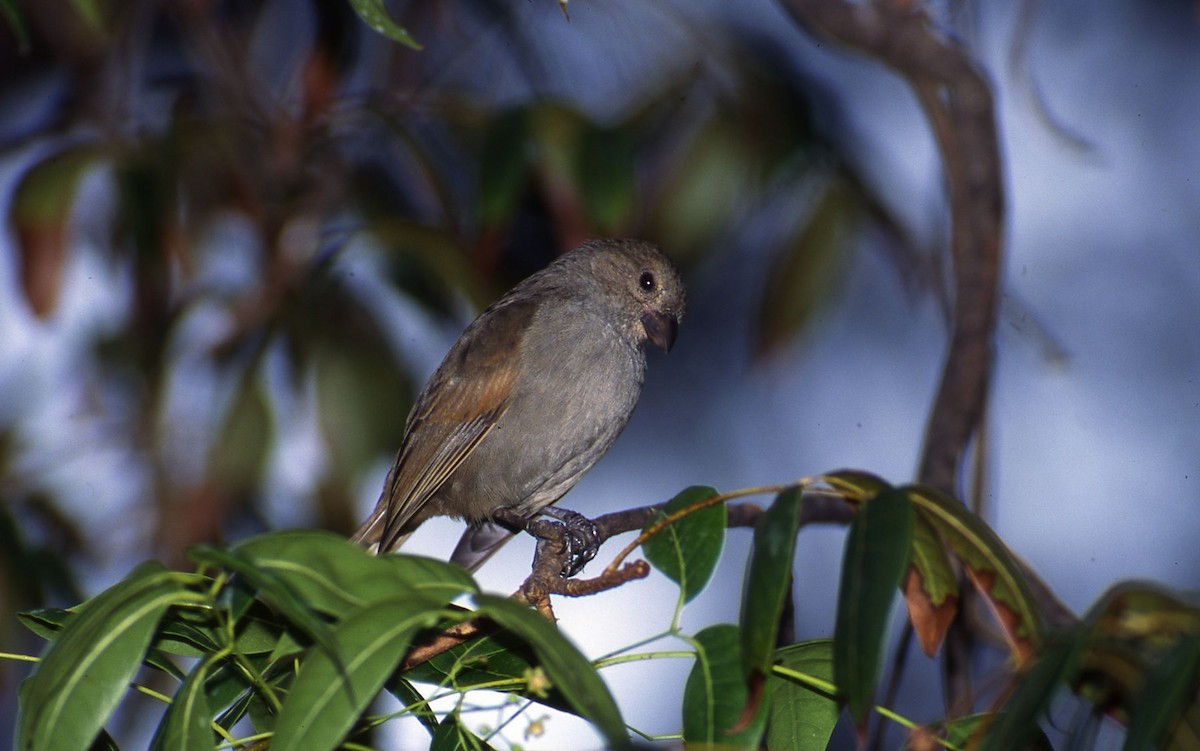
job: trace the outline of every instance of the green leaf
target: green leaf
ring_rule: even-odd
[[[88,26],[96,31],[103,31],[104,25],[104,20],[99,8],[95,0],[71,0],[72,4]]]
[[[467,571],[458,565],[433,558],[408,554],[389,554],[379,558],[392,570],[392,580],[407,583],[417,592],[431,599],[447,602],[461,595],[478,592],[478,585]]]
[[[775,648],[780,618],[787,593],[791,585],[794,550],[800,523],[803,498],[801,488],[793,486],[780,493],[763,515],[755,531],[753,548],[741,610],[741,629],[743,662],[743,674],[752,684],[764,680],[769,671]]]
[[[485,616],[529,644],[553,685],[567,698],[575,712],[596,726],[609,747],[625,749],[631,746],[623,719],[611,694],[594,666],[561,634],[556,627],[536,612],[509,599],[487,595],[476,595],[474,599],[480,616]]]
[[[237,661],[227,661],[212,670],[204,685],[209,707],[221,712],[215,721],[228,731],[244,716],[252,700],[258,694],[249,690],[256,680],[262,685],[270,682],[261,677],[272,663],[267,655],[259,654],[244,657]],[[253,681],[247,672],[257,677]]]
[[[401,598],[375,603],[347,617],[333,629],[334,656],[320,650],[312,652],[304,662],[282,708],[271,747],[275,751],[322,751],[335,748],[384,684],[406,653],[416,632],[435,624],[439,617],[439,608],[431,608],[429,601]]]
[[[653,235],[671,238],[671,248],[676,257],[695,258],[719,237],[749,197],[756,193],[754,159],[751,153],[752,146],[726,119],[710,118],[690,138],[684,133],[677,134],[683,142],[673,145],[679,151],[664,182],[655,211]]]
[[[411,406],[411,391],[405,374],[395,359],[386,355],[388,345],[377,322],[367,325],[361,321],[371,315],[358,300],[350,299],[341,304],[342,317],[356,327],[353,338],[340,331],[323,329],[321,336],[313,337],[308,352],[314,377],[318,424],[323,441],[330,473],[337,478],[354,478],[376,461],[382,453],[391,453],[402,440],[404,419]],[[303,318],[292,324],[297,336],[305,336]],[[334,295],[346,298],[348,293],[339,289]],[[322,306],[335,303],[322,301]]]
[[[777,670],[769,679],[770,702],[767,723],[767,748],[773,751],[804,751],[810,749],[818,751],[826,748],[838,719],[839,705],[836,697],[795,677],[784,675]],[[806,675],[826,683],[833,683],[833,640],[813,640],[794,644],[775,650],[776,667]]]
[[[227,410],[217,439],[213,442],[209,459],[212,472],[220,482],[232,488],[253,488],[259,481],[273,441],[274,420],[263,386],[253,373],[248,373],[239,382],[236,393]]]
[[[892,486],[881,478],[870,473],[857,470],[843,469],[821,475],[818,479],[832,488],[852,502],[863,502],[880,494]]]
[[[892,606],[898,585],[910,559],[914,511],[907,495],[899,490],[888,490],[863,504],[849,529],[840,582],[834,644],[834,667],[837,686],[846,699],[852,717],[859,723],[871,705],[879,675]]]
[[[412,49],[419,50],[423,47],[402,27],[395,23],[388,12],[384,0],[349,0],[355,11],[365,23],[378,33]]]
[[[201,565],[216,565],[238,574],[259,591],[261,597],[317,644],[330,653],[336,653],[328,624],[316,615],[313,610],[316,606],[307,601],[304,595],[297,591],[286,578],[279,575],[268,567],[262,566],[252,557],[238,549],[227,551],[206,545],[192,547],[188,552],[189,557]]]
[[[603,128],[589,122],[582,134],[577,153],[578,184],[592,225],[600,234],[616,234],[627,225],[635,211],[634,145],[628,131],[618,128]]]
[[[76,611],[56,608],[42,608],[18,613],[17,617],[23,625],[35,634],[48,641],[56,640],[64,627],[69,620],[76,616]]]
[[[491,122],[484,137],[480,162],[479,208],[481,222],[485,227],[498,225],[508,220],[514,213],[526,188],[530,170],[530,117],[528,109],[521,108],[508,111]]]
[[[17,42],[18,53],[23,56],[29,53],[30,47],[30,41],[29,32],[19,6],[16,0],[0,0],[0,15],[3,15]]]
[[[704,589],[716,568],[724,545],[727,516],[725,504],[717,504],[685,516],[662,530],[643,544],[643,551],[648,561],[680,586],[683,602],[690,602]],[[671,499],[651,523],[718,494],[715,489],[705,486],[691,486]]]
[[[810,214],[789,240],[785,252],[768,275],[768,284],[760,300],[758,348],[760,354],[768,354],[791,341],[835,295],[854,246],[852,240],[862,201],[852,182],[841,175],[834,174],[827,177],[823,192]]]
[[[438,726],[431,743],[430,751],[491,751],[492,747],[462,725],[459,717],[455,712],[446,716]]]
[[[767,717],[766,702],[760,702],[753,718],[747,726],[732,734],[728,732],[737,725],[750,699],[749,690],[740,670],[742,664],[741,645],[743,641],[737,627],[729,624],[718,624],[703,629],[692,638],[697,647],[697,658],[685,685],[683,701],[683,737],[689,749],[756,749],[763,734]]]
[[[1038,722],[1059,686],[1074,679],[1086,641],[1082,629],[1076,628],[1065,632],[1046,643],[1036,659],[1027,665],[1017,679],[1017,686],[1005,703],[1001,712],[981,729],[982,737],[981,751],[1006,751],[1025,748],[1041,732]]]
[[[43,659],[21,689],[16,746],[20,749],[85,749],[100,732],[105,721],[125,694],[127,687],[142,662],[162,616],[172,604],[192,599],[177,575],[165,570],[159,563],[147,562],[136,568],[126,579],[93,598],[82,613],[70,620],[44,654]]]
[[[957,748],[966,748],[972,736],[978,728],[994,719],[995,714],[986,712],[973,714],[957,718],[944,724],[945,738],[947,742]]]
[[[160,724],[151,748],[166,751],[212,751],[217,741],[212,727],[213,713],[209,705],[206,684],[215,663],[214,658],[199,663],[176,692],[171,704]],[[222,654],[216,659],[225,659]]]
[[[258,536],[235,546],[234,551],[257,569],[269,573],[285,584],[311,608],[337,617],[366,605],[405,594],[433,602],[444,603],[460,595],[476,591],[476,584],[460,567],[431,559],[397,555],[375,556],[340,536],[323,530],[290,530]]]
[[[1140,751],[1158,748],[1183,711],[1196,700],[1197,680],[1200,673],[1200,637],[1189,635],[1181,638],[1178,644],[1147,671],[1141,690],[1135,694],[1123,751]]]
[[[1041,615],[1020,565],[1003,542],[989,526],[957,500],[931,487],[913,484],[904,488],[917,512],[936,529],[939,536],[966,568],[966,572],[979,593],[987,599],[1009,641],[1018,665],[1037,653],[1044,631]]]
[[[423,695],[414,687],[410,681],[395,674],[386,682],[385,687],[403,706],[407,712],[411,712],[432,735],[436,732],[438,725],[438,719]]]
[[[489,690],[513,692],[542,704],[571,713],[572,706],[557,688],[535,692],[528,690],[527,680],[538,661],[528,644],[509,632],[499,632],[466,642],[406,672],[405,677],[413,681],[432,684],[463,692],[469,691],[486,684]]]

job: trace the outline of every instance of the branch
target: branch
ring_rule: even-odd
[[[992,363],[1004,210],[1003,179],[992,98],[986,78],[961,47],[938,32],[916,2],[897,0],[852,3],[839,0],[779,0],[785,9],[813,35],[834,41],[878,59],[904,77],[914,89],[927,115],[942,156],[951,217],[951,250],[954,266],[955,290],[949,348],[926,433],[925,449],[918,474],[920,481],[953,493],[967,444],[978,429],[982,417]]]
[[[567,557],[566,531],[561,525],[550,524],[538,530],[541,536],[536,547],[531,573],[511,597],[534,607],[551,620],[555,620],[549,595],[578,597],[596,594],[648,576],[651,567],[643,559],[623,564],[624,552],[596,577],[588,579],[565,578],[561,576]],[[403,672],[419,665],[470,640],[488,634],[491,627],[484,619],[472,619],[438,633],[428,641],[413,648],[398,668]],[[662,505],[650,505],[607,514],[593,520],[601,543],[617,535],[646,528],[662,509]],[[815,493],[806,497],[801,512],[801,526],[812,523],[848,523],[854,513],[853,505],[838,496]],[[764,511],[760,506],[748,503],[728,504],[727,528],[751,528],[756,526]],[[764,489],[756,488],[714,497],[723,501]]]
[[[930,416],[918,476],[921,482],[954,494],[970,439],[980,430],[992,367],[994,331],[996,322],[1004,208],[1002,171],[992,96],[984,75],[961,47],[937,31],[915,0],[874,0],[857,4],[838,0],[779,0],[792,16],[813,35],[838,42],[880,60],[905,78],[913,88],[926,113],[941,154],[951,217],[950,247],[954,270],[954,299],[948,351]],[[950,658],[969,654],[971,635],[959,627],[948,634],[946,672],[947,706],[962,698],[970,705],[971,688],[967,664]]]

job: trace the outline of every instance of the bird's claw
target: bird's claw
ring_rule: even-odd
[[[553,517],[561,523],[565,531],[566,553],[566,562],[560,576],[567,578],[574,576],[590,561],[596,556],[600,545],[600,533],[595,523],[590,519],[574,511],[552,507],[542,512]]]

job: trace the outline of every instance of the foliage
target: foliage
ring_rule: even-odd
[[[741,622],[708,626],[690,636],[679,629],[679,612],[704,584],[725,542],[708,521],[725,497],[708,488],[689,488],[664,508],[675,517],[645,543],[653,561],[681,588],[671,633],[694,651],[694,663],[681,699],[681,737],[692,748],[826,749],[844,705],[858,727],[871,709],[909,728],[912,740],[954,748],[1017,749],[1043,737],[1040,724],[1058,695],[1070,690],[1093,708],[1065,730],[1079,734],[1098,717],[1111,716],[1129,725],[1126,748],[1189,748],[1195,738],[1200,665],[1200,610],[1165,592],[1133,584],[1114,588],[1078,625],[1046,634],[1035,621],[1039,607],[1024,598],[1026,574],[982,523],[961,506],[931,504],[927,487],[894,487],[861,472],[836,472],[782,489],[758,522],[747,571]],[[373,556],[336,535],[315,530],[269,533],[226,549],[195,548],[195,573],[173,573],[152,562],[136,568],[125,580],[72,609],[23,613],[24,624],[51,642],[22,690],[18,749],[89,748],[103,730],[137,671],[163,689],[134,686],[165,701],[155,738],[155,748],[213,748],[222,741],[235,746],[269,738],[271,748],[331,749],[366,743],[373,729],[402,716],[418,717],[437,749],[487,748],[495,739],[478,735],[467,712],[469,692],[486,689],[574,713],[594,724],[609,748],[629,748],[633,742],[602,676],[603,666],[667,655],[623,650],[601,661],[590,661],[547,620],[516,601],[482,593],[466,572],[451,564],[405,555]],[[1020,672],[990,710],[969,718],[921,726],[874,703],[894,596],[900,583],[927,558],[948,555],[974,571],[975,590],[1002,615],[995,624],[1005,631]],[[796,641],[778,630],[804,506],[833,497],[854,509],[841,574],[839,602],[833,640]],[[466,641],[420,665],[405,662],[410,649],[469,619],[488,624],[486,637]],[[937,517],[943,529],[974,529],[975,535],[950,539],[911,534],[915,520]],[[380,715],[371,710],[382,691],[399,701],[400,708]],[[447,711],[430,705],[453,694],[462,696]]]

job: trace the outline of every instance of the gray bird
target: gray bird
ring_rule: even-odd
[[[351,539],[379,553],[394,550],[426,519],[440,514],[463,519],[469,524],[451,559],[473,571],[518,530],[543,513],[565,522],[572,548],[565,574],[572,575],[595,554],[595,529],[588,520],[573,512],[552,508],[609,449],[630,418],[644,382],[646,342],[670,350],[685,309],[685,286],[673,264],[654,245],[632,240],[589,241],[520,283],[468,326],[420,393],[408,418],[402,443],[374,511]]]

